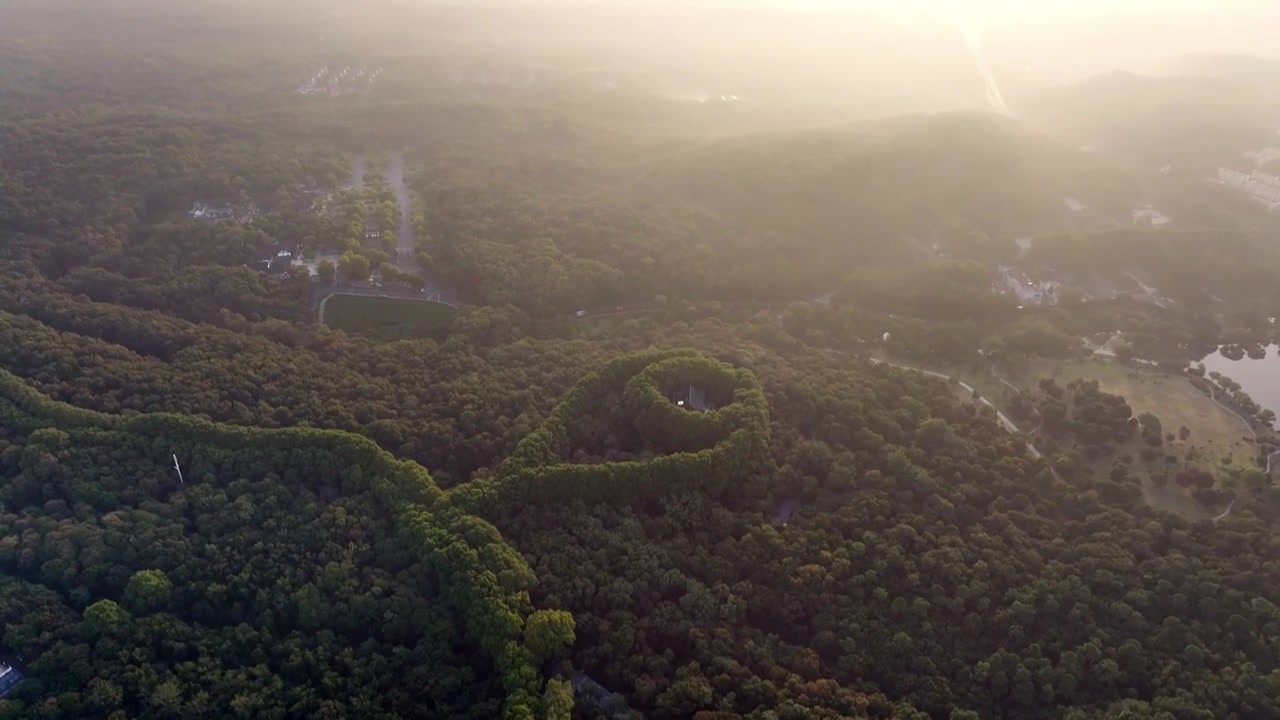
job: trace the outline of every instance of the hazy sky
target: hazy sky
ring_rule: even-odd
[[[1042,75],[1046,73],[1067,79],[1112,69],[1146,70],[1172,56],[1187,54],[1245,54],[1276,58],[1280,51],[1280,0],[701,0],[705,5],[732,8],[765,7],[827,13],[879,15],[895,19],[952,22],[976,29],[983,36],[989,52],[1005,71],[1022,69]]]
[[[905,16],[929,16],[937,18],[962,17],[971,22],[995,25],[1014,23],[1042,23],[1055,20],[1096,18],[1117,15],[1165,17],[1190,16],[1209,17],[1231,22],[1243,22],[1251,26],[1261,23],[1273,30],[1279,29],[1275,24],[1280,17],[1280,0],[690,0],[683,2],[656,0],[577,0],[585,4],[623,4],[635,7],[660,4],[739,8],[765,7],[830,12],[850,12]]]
[[[884,83],[896,85],[919,76],[901,73],[902,67],[947,67],[973,54],[964,47],[977,48],[1001,87],[1026,88],[1073,83],[1101,73],[1123,70],[1149,74],[1167,72],[1176,58],[1211,55],[1253,55],[1280,61],[1280,0],[380,0],[405,5],[433,4],[502,7],[520,3],[532,8],[593,9],[552,26],[558,32],[528,31],[551,47],[590,41],[611,51],[625,46],[656,63],[690,63],[689,55],[712,57],[721,52],[726,63],[740,63],[745,56],[775,68],[811,70],[800,61],[810,60],[835,73],[845,62],[852,71],[864,72],[882,61]]]
[[[1107,14],[1118,12],[1171,12],[1205,10],[1229,4],[1242,5],[1249,4],[1248,0],[1234,2],[1219,0],[725,0],[726,4],[753,5],[768,5],[776,7],[904,14],[925,14],[937,16],[964,15],[975,19],[1008,20],[1042,20],[1056,17]]]

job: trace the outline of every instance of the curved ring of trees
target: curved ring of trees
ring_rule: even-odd
[[[519,503],[556,501],[629,502],[696,485],[713,493],[760,464],[768,451],[768,404],[753,374],[690,351],[665,351],[622,356],[586,376],[557,404],[548,420],[524,439],[493,476],[444,493],[421,465],[396,458],[365,437],[341,431],[307,428],[265,429],[221,424],[179,414],[110,415],[51,400],[11,373],[0,371],[0,426],[27,437],[34,446],[117,445],[140,444],[159,457],[180,456],[187,476],[201,482],[227,476],[276,473],[290,482],[343,495],[368,492],[393,521],[399,541],[419,555],[434,577],[423,579],[440,590],[470,638],[493,660],[505,695],[505,718],[530,718],[547,714],[539,666],[548,656],[548,627],[573,629],[570,615],[556,610],[534,611],[527,595],[535,577],[523,559],[480,514],[499,515]],[[610,391],[620,391],[637,430],[671,452],[651,459],[574,465],[561,460],[569,442],[568,421]],[[672,404],[667,391],[678,384],[703,386],[712,396],[733,400],[713,412],[693,412]]]
[[[579,381],[561,400],[544,423],[523,439],[493,477],[465,484],[449,492],[449,503],[494,518],[522,505],[580,500],[587,502],[632,502],[691,487],[719,493],[731,480],[752,471],[766,458],[769,442],[768,406],[763,393],[753,374],[687,349],[629,354],[608,363]],[[566,460],[571,450],[570,421],[616,390],[622,390],[623,404],[637,433],[664,452],[649,459],[577,464]],[[694,412],[670,401],[671,388],[696,384],[714,397],[733,398],[726,406],[707,412]]]
[[[524,628],[534,615],[525,592],[534,578],[526,563],[488,522],[461,513],[440,502],[444,495],[424,468],[413,462],[396,459],[369,439],[346,432],[305,428],[265,429],[225,425],[176,414],[114,416],[78,408],[48,399],[8,372],[0,371],[0,425],[36,438],[55,433],[65,436],[63,443],[78,443],[106,433],[125,439],[140,437],[162,457],[174,454],[189,461],[183,467],[189,477],[201,477],[207,468],[228,464],[242,471],[295,471],[310,485],[332,485],[345,494],[369,491],[396,522],[396,533],[404,544],[414,548],[436,577],[429,579],[437,585],[473,640],[495,661],[506,695],[506,717],[533,717],[533,708],[540,707],[538,661],[525,645]]]

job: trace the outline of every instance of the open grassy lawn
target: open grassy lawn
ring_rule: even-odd
[[[1218,460],[1230,456],[1233,462],[1251,464],[1258,453],[1256,447],[1245,439],[1253,435],[1242,420],[1216,404],[1183,376],[1151,374],[1133,370],[1114,361],[1099,357],[1062,363],[1044,362],[1033,368],[1029,384],[1034,384],[1041,377],[1054,377],[1061,386],[1074,379],[1097,380],[1102,391],[1124,397],[1136,415],[1149,411],[1160,418],[1165,431],[1176,433],[1183,425],[1193,431],[1187,444]]]
[[[1141,482],[1143,497],[1147,505],[1179,515],[1190,520],[1199,520],[1210,519],[1218,514],[1217,509],[1211,509],[1200,503],[1183,488],[1173,483],[1169,483],[1162,487],[1157,485],[1148,478],[1144,477]]]
[[[355,333],[389,329],[406,330],[436,330],[448,327],[456,313],[454,309],[446,305],[431,302],[393,298],[335,295],[326,300],[324,316],[325,324],[333,328]]]
[[[1192,431],[1187,442],[1166,442],[1161,454],[1171,454],[1183,460],[1193,448],[1198,455],[1194,464],[1221,477],[1225,470],[1254,466],[1258,448],[1249,440],[1251,432],[1242,420],[1217,405],[1182,376],[1147,373],[1131,369],[1111,359],[1094,357],[1082,360],[1062,361],[1039,360],[1018,371],[1005,370],[1006,377],[1019,387],[1034,387],[1040,378],[1053,377],[1060,386],[1076,379],[1097,380],[1101,391],[1124,397],[1137,416],[1148,411],[1159,417],[1165,432],[1176,434],[1183,425]],[[1143,479],[1143,493],[1150,504],[1189,517],[1205,517],[1213,514],[1190,497],[1183,488],[1171,483],[1163,488]],[[1128,453],[1136,457],[1142,448],[1141,442],[1135,439],[1117,449],[1116,455],[1099,459],[1095,471],[1105,476],[1116,456]],[[1164,463],[1162,459],[1149,464],[1147,471],[1158,471]]]

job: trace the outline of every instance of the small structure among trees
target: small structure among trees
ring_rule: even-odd
[[[18,684],[22,680],[24,676],[17,668],[0,659],[0,698],[7,696]]]
[[[716,404],[707,398],[707,388],[694,384],[680,387],[673,393],[671,399],[674,404],[689,410],[700,412],[708,412],[716,410]]]

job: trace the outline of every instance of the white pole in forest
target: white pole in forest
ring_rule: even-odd
[[[174,465],[174,469],[177,471],[181,485],[185,483],[177,456],[174,453],[173,457]]]

